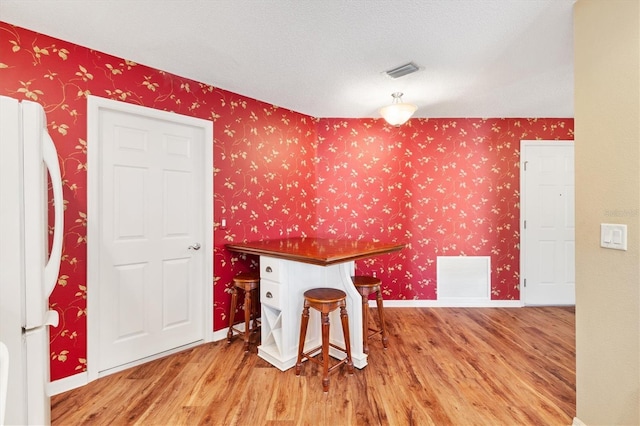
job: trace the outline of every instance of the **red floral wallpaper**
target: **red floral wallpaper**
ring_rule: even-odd
[[[359,261],[357,267],[361,273],[377,272],[384,280],[384,297],[393,300],[423,300],[436,299],[436,256],[491,256],[492,277],[491,292],[494,300],[519,300],[519,147],[521,139],[573,140],[573,119],[446,119],[413,119],[399,129],[386,125],[382,120],[322,119],[318,125],[318,198],[320,202],[318,216],[320,232],[337,237],[402,241],[408,243],[408,248],[393,255]]]
[[[224,244],[231,241],[311,234],[316,218],[315,192],[310,188],[315,180],[315,119],[206,85],[4,23],[0,23],[0,95],[39,102],[46,110],[49,129],[59,154],[64,185],[65,215],[65,236],[60,277],[50,300],[50,306],[60,312],[60,326],[51,330],[52,381],[86,370],[86,297],[87,285],[86,266],[87,183],[86,164],[86,97],[90,94],[211,120],[214,124],[214,222],[226,217],[228,224],[227,230],[216,229],[214,237],[214,330],[224,328],[228,323],[229,295],[227,289],[233,275],[251,266],[255,259],[237,259],[224,248]]]
[[[86,370],[86,279],[86,137],[86,96],[90,94],[207,119],[214,121],[214,223],[225,217],[229,226],[224,230],[216,228],[214,238],[214,330],[226,328],[230,297],[226,290],[233,275],[255,265],[256,259],[233,256],[223,247],[226,242],[307,235],[402,241],[409,245],[402,252],[361,261],[357,265],[359,272],[376,271],[383,280],[386,299],[435,299],[435,256],[441,254],[492,255],[493,276],[492,289],[493,299],[518,299],[518,238],[519,192],[518,149],[520,139],[573,139],[573,119],[415,119],[399,129],[387,126],[379,119],[317,119],[51,37],[0,22],[0,95],[40,102],[47,113],[49,130],[58,149],[64,182],[65,216],[65,237],[60,277],[49,304],[60,313],[61,325],[51,330],[51,376],[53,381]]]

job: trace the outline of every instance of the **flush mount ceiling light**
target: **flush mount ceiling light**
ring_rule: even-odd
[[[398,127],[407,122],[417,109],[416,105],[405,103],[402,102],[403,93],[400,92],[392,93],[393,101],[391,105],[382,108],[378,111],[384,119],[391,125]]]

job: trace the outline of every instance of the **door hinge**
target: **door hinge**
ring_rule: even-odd
[[[525,221],[524,219],[524,229],[526,229],[527,223],[526,219]]]
[[[523,282],[525,289],[526,287],[526,278],[524,278]]]
[[[528,161],[524,161],[523,163],[524,169],[525,172],[527,169],[527,165]]]

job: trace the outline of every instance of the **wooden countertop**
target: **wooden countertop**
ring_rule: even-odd
[[[231,243],[226,245],[227,249],[231,251],[257,255],[261,255],[324,266],[366,258],[398,251],[405,247],[405,244],[364,241],[354,240],[299,237],[295,238],[276,239],[243,243]]]

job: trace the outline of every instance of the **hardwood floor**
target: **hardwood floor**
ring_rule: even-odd
[[[390,339],[388,350],[383,349],[379,336],[371,340],[368,366],[349,377],[344,367],[332,374],[329,393],[323,393],[318,367],[312,363],[305,363],[300,377],[296,377],[293,368],[283,373],[257,356],[255,346],[246,355],[240,338],[227,345],[226,340],[208,344],[97,380],[86,386],[52,397],[52,424],[57,425],[110,425],[129,424],[152,425],[544,425],[570,425],[575,414],[575,338],[574,307],[528,307],[517,308],[385,308],[386,321]]]

